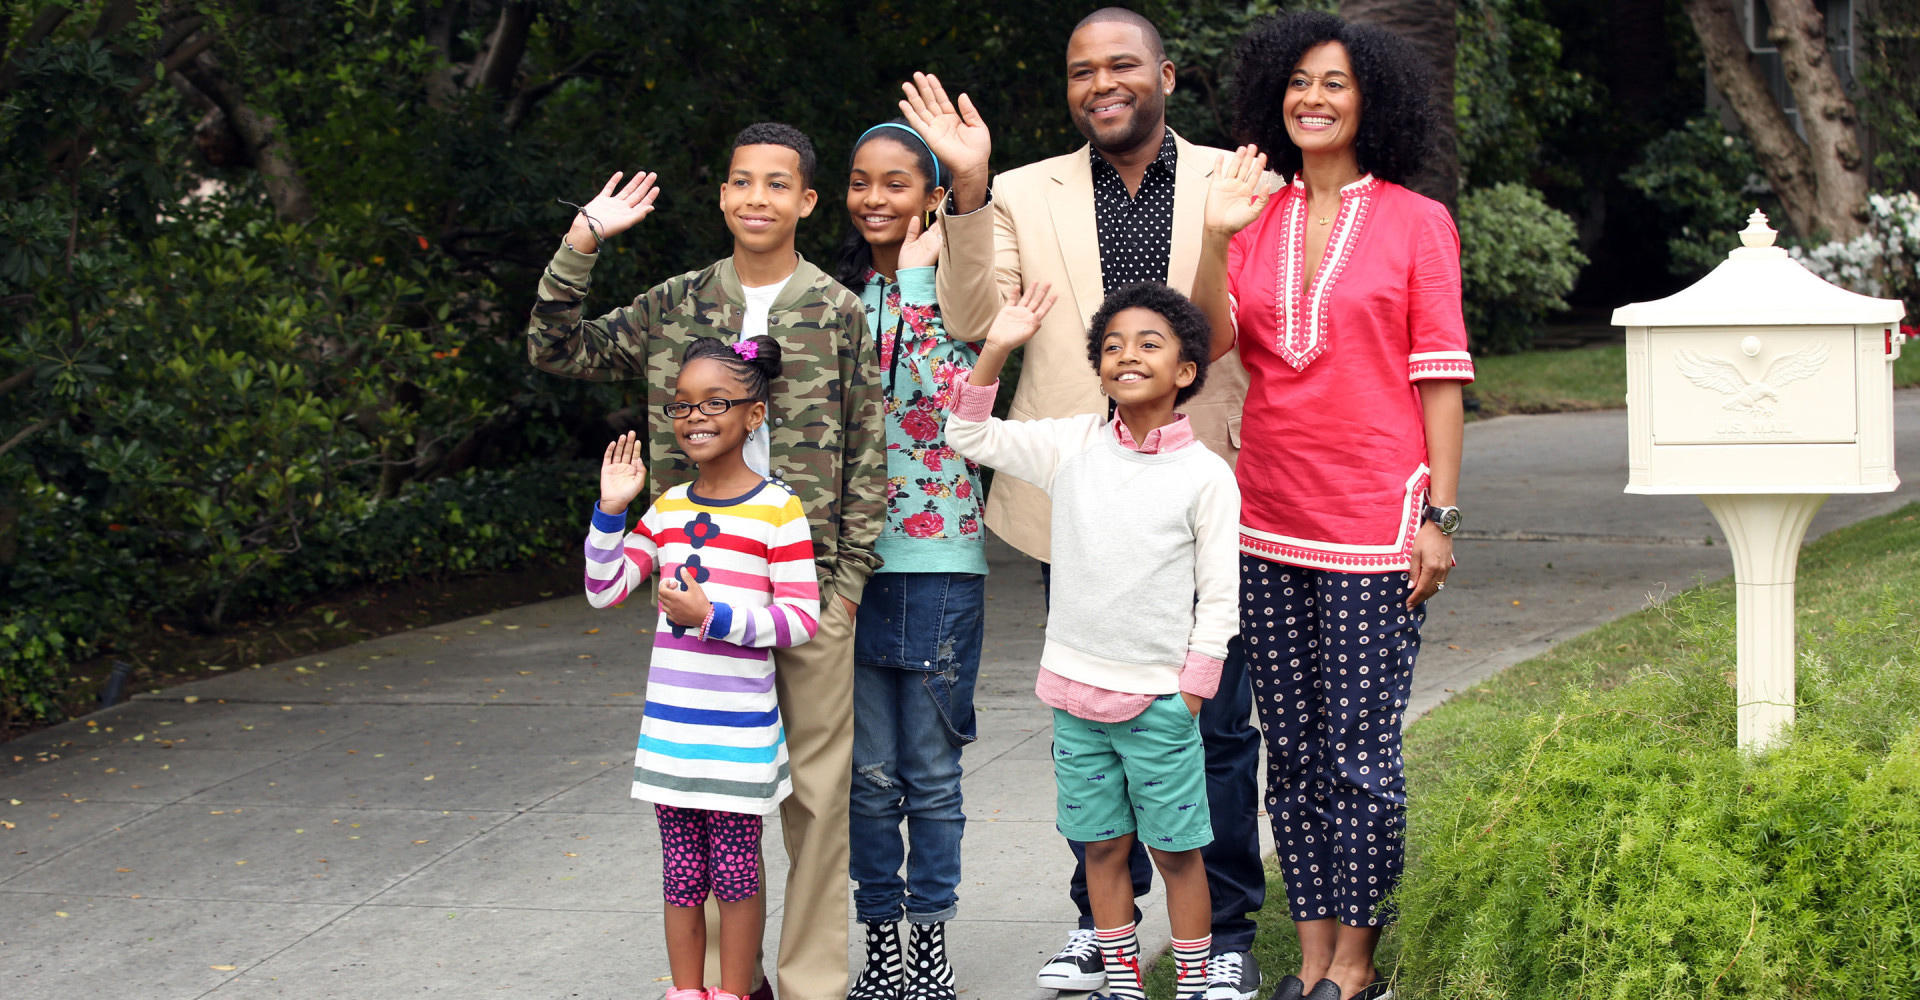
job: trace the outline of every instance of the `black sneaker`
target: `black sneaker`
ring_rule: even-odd
[[[1208,979],[1205,1000],[1255,1000],[1263,984],[1262,976],[1255,958],[1250,952],[1229,952],[1211,956],[1208,961]]]
[[[1105,986],[1107,977],[1095,934],[1092,930],[1076,929],[1071,934],[1065,947],[1046,962],[1035,977],[1040,988],[1059,991],[1091,991]]]

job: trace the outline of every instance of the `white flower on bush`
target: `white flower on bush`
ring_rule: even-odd
[[[1904,192],[1892,195],[1873,194],[1868,197],[1869,229],[1860,236],[1848,241],[1833,241],[1809,249],[1794,247],[1791,254],[1811,271],[1834,284],[1862,294],[1909,300],[1920,298],[1920,193]]]

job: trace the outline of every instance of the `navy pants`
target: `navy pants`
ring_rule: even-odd
[[[1349,573],[1304,569],[1241,555],[1241,635],[1245,642],[1268,755],[1266,797],[1292,916],[1297,922],[1334,918],[1351,927],[1381,926],[1392,916],[1385,905],[1402,872],[1405,799],[1401,733],[1426,605],[1407,610],[1408,581],[1405,572]]]
[[[1264,906],[1266,885],[1259,845],[1257,819],[1259,797],[1257,783],[1259,736],[1252,724],[1252,693],[1242,639],[1231,641],[1215,698],[1206,700],[1198,719],[1206,760],[1207,793],[1214,840],[1201,850],[1212,902],[1212,954],[1251,951],[1256,925],[1250,914]],[[1079,912],[1079,927],[1094,928],[1086,886],[1085,845],[1069,840],[1076,862],[1068,891]],[[1136,838],[1129,859],[1134,895],[1141,896],[1150,891],[1153,870],[1146,848]],[[1043,578],[1050,582],[1049,568],[1043,564]]]

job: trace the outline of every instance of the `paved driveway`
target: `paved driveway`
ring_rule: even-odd
[[[0,771],[0,992],[11,1000],[289,996],[383,998],[412,995],[645,998],[664,990],[667,970],[659,916],[659,849],[650,809],[625,797],[652,621],[635,611],[594,612],[575,596],[415,631],[170,689],[6,745]],[[1469,426],[1463,504],[1470,518],[1446,596],[1433,602],[1415,689],[1416,710],[1662,594],[1730,571],[1730,555],[1699,500],[1626,496],[1624,412],[1501,418]],[[978,696],[982,739],[965,753],[968,814],[961,910],[950,939],[964,994],[1000,1000],[1039,997],[1031,972],[1063,940],[1073,912],[1063,889],[1071,858],[1053,829],[1047,715],[1031,693],[1044,616],[1035,566],[998,545],[989,588],[989,629]],[[1815,532],[1899,507],[1912,489],[1892,495],[1835,498],[1820,515]],[[1898,396],[1902,475],[1920,480],[1920,393]],[[784,868],[776,830],[769,830],[770,943],[778,929]],[[1143,935],[1163,948],[1167,932],[1156,892]]]

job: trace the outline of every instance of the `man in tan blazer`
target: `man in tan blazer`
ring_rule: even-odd
[[[954,174],[953,192],[941,211],[944,243],[936,281],[942,318],[949,333],[970,341],[983,338],[1003,303],[1027,285],[1048,282],[1061,297],[1025,349],[1010,416],[1021,421],[1108,411],[1088,355],[1088,327],[1109,289],[1136,280],[1156,280],[1190,293],[1200,257],[1204,206],[1212,176],[1227,154],[1180,139],[1165,125],[1165,100],[1176,79],[1152,22],[1128,10],[1109,8],[1092,13],[1075,28],[1066,53],[1069,114],[1090,142],[1074,152],[1004,172],[988,185],[989,132],[965,94],[953,105],[933,77],[918,73],[901,108]],[[1263,905],[1265,884],[1258,843],[1257,735],[1250,723],[1252,704],[1244,652],[1236,639],[1221,675],[1220,688],[1198,716],[1207,754],[1208,794],[1215,841],[1203,850],[1214,910],[1208,1000],[1253,1000],[1261,982],[1251,954],[1255,924],[1247,915]],[[1203,391],[1183,407],[1197,438],[1231,463],[1237,458],[1246,375],[1235,352],[1212,362]],[[988,527],[1044,566],[1049,557],[1051,503],[1043,492],[1012,477],[998,476],[992,485],[987,514]],[[1106,983],[1085,893],[1084,847],[1074,844],[1078,865],[1070,890],[1082,917],[1066,948],[1044,965],[1037,978],[1042,988],[1092,990]],[[1132,868],[1136,897],[1150,890],[1151,865],[1136,841]],[[1124,544],[1124,520],[1115,519],[1116,544]]]

